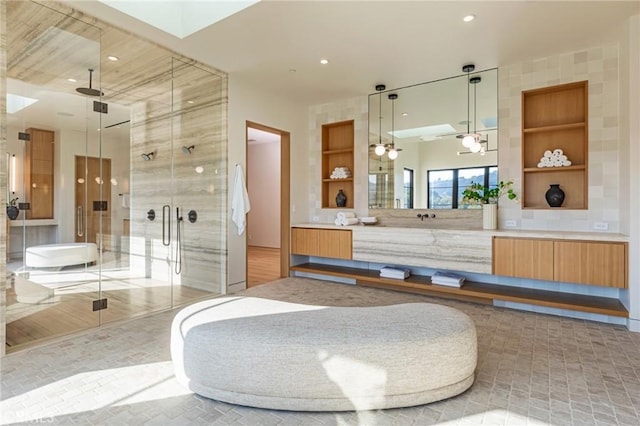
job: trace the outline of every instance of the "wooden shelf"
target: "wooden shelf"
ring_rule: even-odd
[[[353,148],[347,148],[343,149],[335,149],[331,150],[323,151],[322,152],[323,155],[329,155],[347,153],[353,153]]]
[[[355,191],[354,190],[353,178],[337,179],[329,178],[336,167],[346,167],[351,171],[351,176],[355,176],[354,163],[354,120],[326,124],[322,125],[322,169],[320,178],[322,189],[322,193],[321,208],[338,208],[335,198],[340,189],[346,196],[346,206],[339,208],[354,208]]]
[[[355,279],[357,285],[399,291],[465,300],[488,303],[494,300],[498,300],[599,314],[620,317],[628,317],[628,312],[618,299],[612,298],[516,287],[467,281],[461,288],[442,286],[432,284],[428,276],[413,275],[405,280],[398,280],[381,278],[378,271],[365,269],[322,264],[307,263],[290,267],[291,271],[301,272],[345,278]]]
[[[333,179],[329,178],[327,179],[323,179],[323,182],[352,182],[353,180],[353,178],[349,178]]]
[[[588,81],[581,81],[573,83],[522,91],[522,208],[527,209],[558,209],[558,207],[549,207],[544,195],[551,185],[559,185],[566,195],[562,207],[568,209],[588,209]],[[561,149],[573,166],[542,168],[536,167],[547,150],[551,151]]]
[[[522,132],[526,133],[551,132],[554,131],[574,129],[578,128],[582,128],[586,126],[586,122],[579,122],[577,123],[573,123],[545,126],[529,128],[524,128]]]
[[[570,165],[572,166],[554,167],[546,167],[542,168],[534,167],[525,168],[522,170],[526,173],[536,173],[555,172],[560,171],[581,170],[585,170],[586,166],[584,165]]]

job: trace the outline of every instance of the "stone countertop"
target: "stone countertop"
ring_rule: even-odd
[[[628,242],[630,238],[626,235],[617,233],[597,232],[583,232],[540,230],[503,229],[493,230],[470,230],[458,229],[424,228],[392,227],[383,225],[366,225],[338,226],[334,224],[326,223],[301,223],[292,225],[292,227],[326,229],[351,230],[355,232],[364,231],[374,231],[384,233],[392,233],[396,234],[405,232],[412,233],[418,233],[427,231],[443,234],[450,234],[455,235],[459,234],[494,237],[534,238],[551,239],[582,240],[618,242]]]

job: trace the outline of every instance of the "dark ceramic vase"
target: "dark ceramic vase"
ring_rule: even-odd
[[[565,198],[565,194],[563,190],[559,186],[559,184],[551,184],[545,195],[546,200],[550,207],[561,207],[563,203]]]
[[[7,217],[11,220],[15,220],[18,216],[19,215],[19,211],[18,207],[14,205],[9,205],[11,206],[7,206],[6,211]]]
[[[342,189],[340,189],[337,194],[336,197],[336,203],[337,207],[345,207],[346,205],[347,198]]]

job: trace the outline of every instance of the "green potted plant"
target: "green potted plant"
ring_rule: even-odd
[[[497,203],[500,197],[506,195],[509,200],[517,200],[517,194],[512,190],[513,181],[499,181],[495,187],[488,187],[481,184],[472,182],[462,193],[463,197],[463,203],[472,204],[481,204],[483,209],[483,229],[497,229]]]
[[[19,210],[17,206],[17,203],[18,197],[11,199],[7,204],[6,210],[7,216],[10,220],[15,220],[19,214]]]
[[[470,186],[465,189],[462,194],[464,203],[477,204],[495,204],[501,196],[506,195],[511,200],[516,200],[517,196],[511,187],[514,183],[511,181],[500,181],[497,186],[489,188],[479,183],[475,183],[472,181]]]

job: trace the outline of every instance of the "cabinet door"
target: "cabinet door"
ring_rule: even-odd
[[[553,241],[547,240],[494,237],[492,259],[493,274],[498,275],[545,280],[553,280]]]
[[[626,243],[570,241],[555,241],[554,246],[554,274],[555,280],[567,282],[621,288],[627,288],[626,275]]]
[[[291,228],[291,253],[295,254],[313,256],[318,256],[318,249],[319,231],[318,229],[300,228]]]
[[[352,244],[351,231],[345,230],[346,231],[338,230],[321,230],[319,236],[319,256],[324,257],[347,259],[352,259]]]

